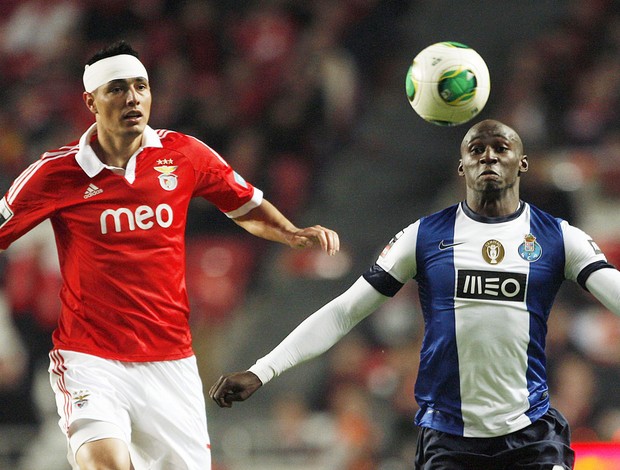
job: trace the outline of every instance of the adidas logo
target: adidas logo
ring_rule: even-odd
[[[97,186],[91,183],[88,187],[84,193],[84,199],[87,199],[103,192],[103,189],[98,188]]]

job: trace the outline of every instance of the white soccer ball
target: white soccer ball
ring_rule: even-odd
[[[426,47],[415,57],[407,72],[405,84],[407,97],[414,111],[425,120],[436,125],[451,126],[462,124],[470,120],[480,113],[486,104],[490,93],[490,77],[488,68],[484,60],[474,49],[457,42],[439,42]]]

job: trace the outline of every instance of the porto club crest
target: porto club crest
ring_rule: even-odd
[[[519,255],[525,260],[529,262],[534,262],[538,260],[542,255],[542,248],[538,242],[536,241],[536,237],[530,233],[529,233],[524,236],[524,242],[519,246],[518,251]]]

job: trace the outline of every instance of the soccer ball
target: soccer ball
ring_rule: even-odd
[[[457,42],[439,42],[426,47],[415,57],[407,72],[405,84],[408,101],[417,114],[430,123],[443,126],[455,126],[469,121],[482,111],[488,99],[490,91],[490,78],[488,69],[484,60],[474,49]]]

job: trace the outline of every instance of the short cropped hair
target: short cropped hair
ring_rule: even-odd
[[[107,47],[98,51],[88,60],[87,65],[91,65],[98,61],[106,58],[125,54],[134,56],[137,58],[139,58],[138,52],[134,50],[129,43],[124,40],[120,40]]]

